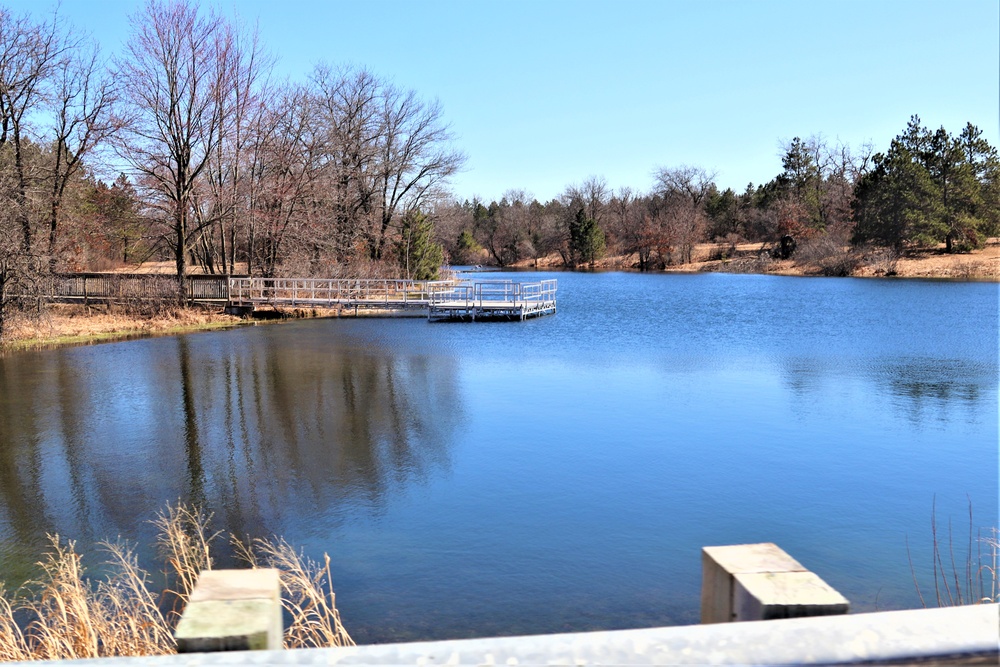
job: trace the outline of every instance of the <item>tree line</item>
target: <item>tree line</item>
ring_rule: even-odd
[[[971,124],[954,136],[944,129],[928,130],[914,117],[885,153],[833,143],[819,136],[794,139],[783,148],[782,171],[770,181],[738,192],[717,187],[712,171],[688,166],[656,168],[652,189],[610,188],[601,176],[591,177],[544,204],[522,190],[508,190],[498,202],[454,200],[448,181],[465,163],[440,106],[363,68],[317,64],[302,83],[277,81],[271,57],[254,27],[199,7],[193,0],[150,0],[134,16],[123,52],[107,56],[55,14],[39,19],[0,8],[0,336],[5,306],[19,302],[48,273],[105,269],[145,260],[171,261],[181,295],[192,266],[216,274],[434,277],[442,263],[491,263],[501,266],[554,255],[570,267],[592,265],[607,253],[625,256],[642,271],[690,261],[696,243],[716,241],[723,256],[744,241],[775,243],[781,238],[822,239],[837,247],[875,243],[899,250],[945,243],[949,252],[976,248],[998,232],[1000,173],[996,151]],[[110,165],[124,165],[126,174],[102,181]]]
[[[748,184],[743,193],[717,187],[714,174],[700,167],[661,167],[654,171],[655,186],[645,194],[628,187],[611,190],[603,177],[590,177],[579,185],[567,187],[561,196],[543,205],[520,190],[508,190],[498,203],[473,199],[436,208],[438,239],[456,263],[477,263],[481,259],[502,266],[558,253],[566,267],[591,265],[605,252],[627,257],[638,270],[650,270],[690,262],[695,244],[713,242],[721,259],[733,253],[739,243],[754,242],[773,245],[777,253],[782,238],[806,243],[813,253],[848,254],[873,245],[897,252],[945,245],[946,252],[962,252],[981,247],[989,237],[1000,235],[1000,160],[979,129],[969,123],[956,137],[944,129],[930,130],[914,115],[886,153],[876,153],[870,144],[855,148],[817,136],[793,139],[782,148],[782,171],[764,185]]]
[[[145,259],[173,261],[180,294],[192,264],[221,275],[243,270],[255,275],[418,272],[442,261],[428,239],[432,221],[423,211],[445,195],[447,179],[464,164],[439,105],[362,68],[317,64],[304,83],[275,82],[272,60],[254,28],[183,1],[151,0],[131,18],[131,33],[122,53],[105,58],[95,44],[80,38],[57,15],[41,20],[0,8],[0,282],[0,334],[3,308],[24,296],[45,273],[102,268]],[[125,164],[129,173],[107,184],[96,175],[110,164]]]

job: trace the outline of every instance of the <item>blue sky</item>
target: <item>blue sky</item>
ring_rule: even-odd
[[[508,188],[521,188],[546,201],[591,175],[605,176],[610,186],[648,190],[656,166],[695,165],[717,172],[717,184],[741,191],[749,181],[764,182],[779,173],[782,142],[816,134],[855,145],[870,140],[883,150],[915,112],[927,125],[957,132],[969,121],[980,127],[994,146],[1000,145],[1000,6],[997,0],[750,1],[522,0],[490,1],[233,0],[201,3],[258,23],[263,42],[278,56],[278,76],[303,81],[317,61],[361,65],[428,99],[437,97],[467,159],[465,171],[452,180],[456,197],[498,198]],[[129,34],[128,15],[142,8],[142,0],[62,0],[60,14],[73,25],[94,35],[108,54],[118,52]],[[56,6],[43,0],[7,1],[13,11],[43,12]]]

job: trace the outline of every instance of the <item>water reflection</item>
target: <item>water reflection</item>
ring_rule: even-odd
[[[234,336],[207,334],[0,357],[0,572],[10,581],[20,580],[40,551],[46,532],[56,532],[88,542],[119,535],[148,540],[152,529],[147,523],[167,501],[185,500],[215,513],[217,526],[241,535],[262,536],[284,531],[283,517],[296,516],[306,533],[311,516],[323,531],[353,512],[377,514],[410,484],[448,470],[452,433],[463,416],[451,359],[399,354],[361,354],[326,344],[321,347],[279,345],[273,330]]]
[[[0,538],[0,572],[4,573],[4,578],[19,581],[27,577],[42,545],[41,538],[54,527],[42,510],[41,471],[39,445],[42,437],[36,422],[36,410],[42,409],[40,398],[36,396],[36,382],[22,382],[22,373],[32,373],[34,369],[30,358],[25,355],[16,355],[6,360],[0,360],[0,397],[17,397],[22,400],[16,403],[0,399]]]
[[[984,409],[984,397],[997,386],[997,365],[986,360],[937,359],[905,357],[871,359],[866,358],[833,360],[817,357],[788,357],[781,360],[781,374],[784,384],[797,398],[799,410],[805,409],[816,401],[828,400],[830,392],[844,394],[852,383],[862,382],[871,385],[874,390],[864,390],[865,395],[880,399],[888,399],[888,405],[877,407],[898,412],[914,425],[930,423],[945,425],[956,419],[967,421],[996,420],[996,410]]]
[[[969,416],[975,415],[983,399],[983,394],[996,386],[996,368],[990,369],[983,364],[975,364],[958,360],[909,359],[881,365],[878,375],[888,391],[902,401],[902,406],[911,422],[918,423],[930,416],[946,424],[950,419],[950,408],[960,405],[966,409]]]

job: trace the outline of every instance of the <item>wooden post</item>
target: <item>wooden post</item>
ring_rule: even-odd
[[[202,572],[175,631],[178,653],[247,650],[278,650],[282,648],[283,630],[280,577],[277,569],[246,569],[242,570],[207,570]]]
[[[845,614],[849,611],[849,601],[815,574],[809,571],[773,543],[704,547],[702,551],[703,580],[701,602],[701,623],[710,623]]]

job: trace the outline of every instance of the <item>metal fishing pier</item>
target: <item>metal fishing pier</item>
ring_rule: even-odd
[[[449,290],[432,292],[428,310],[429,321],[452,320],[466,321],[489,320],[519,321],[556,313],[557,280],[544,280],[536,282],[517,282],[509,281],[480,281],[460,284]]]
[[[234,311],[251,311],[260,306],[325,308],[352,311],[356,314],[400,314],[426,317],[432,321],[473,321],[496,320],[518,321],[555,313],[557,280],[544,280],[535,282],[499,281],[427,281],[393,280],[327,279],[257,278],[229,278],[229,293],[228,308]]]

